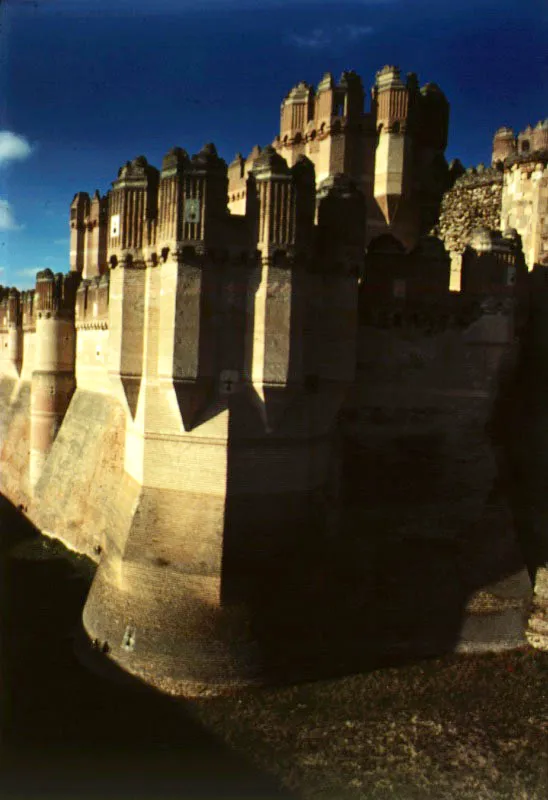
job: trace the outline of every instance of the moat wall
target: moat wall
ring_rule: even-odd
[[[2,408],[0,428],[2,437],[0,441],[1,448],[0,477],[2,491],[15,505],[28,507],[31,497],[31,492],[29,480],[30,426],[31,387],[28,381],[3,378],[0,384],[0,389],[2,396]]]
[[[480,318],[464,328],[450,327],[440,331],[439,320],[427,320],[425,326],[361,328],[357,389],[344,426],[347,456],[345,476],[346,528],[360,529],[384,566],[379,572],[396,575],[392,589],[394,609],[415,608],[412,621],[395,612],[392,624],[405,637],[415,636],[426,647],[437,641],[456,649],[496,648],[509,643],[518,628],[525,628],[531,586],[514,526],[510,495],[506,480],[506,452],[489,433],[504,376],[513,372],[520,351],[513,341],[510,318],[496,315]],[[498,327],[500,342],[487,341]],[[505,627],[504,619],[514,616],[515,626]],[[437,324],[438,331],[425,331]]]
[[[62,539],[70,548],[96,559],[104,548],[107,535],[114,540],[123,540],[131,519],[133,505],[138,497],[138,487],[124,472],[125,413],[120,404],[110,396],[78,389],[73,396],[63,423],[35,489],[30,511],[34,522],[41,530]]]
[[[211,420],[230,414],[225,443],[226,495],[208,523],[208,496],[193,459],[190,435],[179,464],[169,461],[172,480],[198,482],[196,494],[140,485],[125,472],[127,426],[133,424],[126,404],[106,393],[110,378],[102,362],[107,340],[103,333],[81,336],[79,382],[31,499],[29,480],[30,363],[24,363],[19,380],[5,375],[2,381],[2,490],[24,508],[38,527],[101,563],[85,611],[86,630],[128,670],[173,692],[250,682],[291,673],[293,656],[302,675],[315,675],[312,661],[327,672],[334,652],[347,670],[380,653],[495,649],[523,644],[531,593],[525,562],[542,567],[544,550],[538,536],[545,519],[542,489],[545,481],[543,385],[545,297],[537,290],[532,319],[524,331],[517,331],[511,304],[498,303],[487,313],[450,302],[418,314],[410,307],[363,318],[358,338],[357,379],[340,416],[342,439],[333,438],[329,420],[341,402],[340,392],[316,391],[294,404],[280,434],[267,446],[260,433],[261,419],[245,394],[236,394],[213,409]],[[210,550],[208,534],[222,518],[220,547]],[[306,421],[313,420],[316,440],[306,438]],[[542,593],[542,571],[538,571],[537,592]],[[542,628],[541,608],[533,624]],[[172,535],[182,525],[185,536]]]

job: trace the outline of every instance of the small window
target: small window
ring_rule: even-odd
[[[530,144],[529,140],[523,140],[521,143],[521,152],[526,153],[530,151]]]
[[[223,395],[232,394],[237,388],[239,381],[239,375],[238,371],[232,370],[223,370],[220,374],[220,393]]]
[[[110,217],[110,234],[111,238],[118,238],[120,231],[120,214],[116,214]]]

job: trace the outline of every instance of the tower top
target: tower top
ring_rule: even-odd
[[[403,88],[404,85],[401,80],[400,75],[401,70],[398,66],[392,65],[386,65],[376,73],[376,88],[379,90],[383,90],[393,88]]]

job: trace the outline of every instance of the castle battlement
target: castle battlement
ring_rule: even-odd
[[[533,128],[530,124],[522,131],[516,135],[511,127],[504,126],[498,129],[494,135],[492,157],[492,163],[505,162],[510,159],[527,159],[534,154],[548,150],[548,119],[539,121]]]
[[[108,329],[109,294],[110,274],[108,270],[101,276],[86,280],[82,280],[76,293],[75,304],[75,324],[77,330],[84,330],[90,328]]]
[[[318,552],[330,553],[351,522],[339,523],[350,469],[344,453],[345,416],[366,420],[355,432],[365,469],[358,490],[368,498],[359,535],[367,538],[386,510],[382,481],[406,492],[401,452],[413,437],[434,442],[441,501],[426,487],[423,506],[409,495],[420,516],[412,536],[423,537],[421,514],[436,516],[426,526],[437,530],[446,496],[454,497],[458,544],[478,525],[501,534],[503,557],[510,551],[507,517],[490,507],[496,471],[486,432],[501,369],[516,356],[532,258],[546,249],[543,210],[548,199],[546,161],[529,151],[463,173],[462,164],[445,162],[449,106],[441,88],[388,65],[377,73],[368,111],[361,77],[349,70],[337,81],[327,72],[316,88],[301,81],[281,103],[280,130],[274,141],[227,165],[210,142],[194,155],[179,146],[169,149],[158,169],[143,154],[121,165],[107,194],[78,192],[70,205],[70,272],[39,271],[33,290],[0,289],[0,382],[6,403],[0,479],[4,491],[28,511],[36,525],[99,562],[83,617],[87,634],[128,671],[171,692],[248,684],[283,673],[291,657],[309,664],[326,654],[322,630],[302,624],[298,637],[280,629],[291,617],[291,595],[305,598],[311,620],[319,593],[305,568]],[[453,496],[453,473],[469,446],[483,476],[478,489],[466,463],[459,474],[475,502]],[[381,442],[394,461],[379,482],[375,449]],[[497,133],[499,148],[521,140],[506,129]],[[403,540],[415,523],[403,520],[392,541]],[[543,127],[526,134],[541,143]],[[374,419],[394,421],[379,429]],[[416,471],[412,457],[404,471]],[[322,567],[331,579],[329,558]]]
[[[444,153],[447,141],[448,103],[438,86],[430,82],[421,88],[413,72],[402,82],[399,67],[387,66],[378,73],[371,94],[370,110],[365,109],[365,94],[361,78],[353,71],[345,71],[337,82],[331,73],[326,73],[316,87],[301,81],[286,95],[281,105],[280,130],[271,145],[293,166],[302,155],[314,163],[317,186],[337,173],[350,177],[366,198],[366,213],[363,223],[367,242],[388,231],[395,236],[408,248],[413,247],[420,236],[428,231],[436,217],[442,195],[449,183]],[[239,153],[229,167],[229,207],[232,214],[244,214],[247,188],[246,180],[262,149],[255,148],[246,159]]]

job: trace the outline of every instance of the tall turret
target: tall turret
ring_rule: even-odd
[[[145,278],[144,267],[155,244],[159,173],[157,169],[150,165],[143,155],[121,167],[109,196],[108,260],[113,271],[110,284],[109,327],[109,372],[114,381],[124,392],[119,394],[121,400],[125,400],[131,414],[135,414],[143,366],[144,294]]]
[[[159,343],[158,370],[161,380],[173,384],[185,430],[189,430],[213,389],[217,377],[219,340],[218,311],[221,274],[218,259],[223,257],[226,242],[227,208],[227,165],[219,156],[213,144],[208,144],[190,159],[183,150],[170,151],[163,164],[160,214],[162,222],[160,243],[164,261],[161,276],[160,322],[161,334]],[[172,197],[170,218],[165,206],[168,197]]]
[[[437,84],[430,82],[421,87],[418,106],[418,119],[415,134],[415,138],[420,147],[435,152],[443,153],[447,145],[449,122],[449,104],[444,94]]]
[[[342,386],[347,386],[355,378],[357,330],[357,294],[358,278],[362,275],[365,246],[365,196],[345,175],[338,174],[322,182],[318,189],[317,261],[322,280],[322,300],[320,313],[312,327],[319,334],[317,343],[311,348],[313,358],[317,353],[319,380],[339,381]]]
[[[74,197],[70,207],[70,271],[82,272],[84,267],[85,255],[86,220],[89,214],[90,206],[90,201],[89,194],[82,192],[78,192]]]
[[[517,135],[517,153],[520,155],[526,155],[534,150],[534,132],[532,127],[529,125]]]
[[[504,161],[516,153],[517,147],[517,141],[513,130],[511,127],[503,126],[496,131],[493,139],[492,162],[493,165],[500,161]]]
[[[288,141],[296,143],[298,139],[302,139],[306,129],[307,124],[313,116],[314,104],[314,91],[312,86],[302,81],[293,88],[282,102],[281,107],[280,135],[283,141],[286,137]]]
[[[188,154],[181,147],[174,147],[163,158],[159,189],[157,238],[158,250],[163,253],[165,247],[171,250],[177,249],[177,243],[182,240],[184,185],[185,170],[189,162]]]
[[[318,85],[315,98],[315,120],[319,129],[322,125],[329,126],[336,106],[335,99],[335,94],[336,84],[333,76],[330,72],[326,72]]]
[[[37,273],[35,297],[36,337],[36,352],[31,384],[30,458],[29,471],[30,486],[34,487],[39,479],[75,388],[75,340],[74,311],[77,288],[80,280],[79,273],[72,272],[65,276],[61,274],[54,275],[49,269]]]
[[[401,81],[399,68],[392,66],[386,66],[376,75],[376,84],[373,92],[377,115],[378,142],[375,163],[375,173],[374,196],[383,213],[386,222],[390,224],[394,222],[402,200],[407,198],[410,192],[410,140],[408,124],[412,96],[408,86]]]
[[[14,288],[5,288],[0,286],[0,361],[2,374],[17,378],[21,371],[23,350],[21,294]]]
[[[260,272],[255,299],[251,362],[249,366],[251,380],[262,405],[267,427],[271,426],[289,398],[303,383],[303,370],[304,285],[306,260],[312,242],[315,207],[315,179],[313,164],[303,156],[292,169],[272,147],[266,147],[253,168],[257,199],[257,247],[260,259],[257,268]]]
[[[108,223],[108,195],[102,197],[97,190],[90,201],[89,214],[85,222],[85,251],[83,269],[83,279],[89,279],[102,274],[107,269],[107,245]]]
[[[543,121],[539,121],[534,129],[532,138],[533,140],[533,149],[536,151],[548,150],[548,118]]]
[[[110,194],[109,213],[108,250],[112,264],[113,256],[117,262],[121,260],[131,263],[142,263],[146,258],[144,250],[154,243],[158,196],[159,171],[149,164],[144,156],[140,156],[121,167]]]

